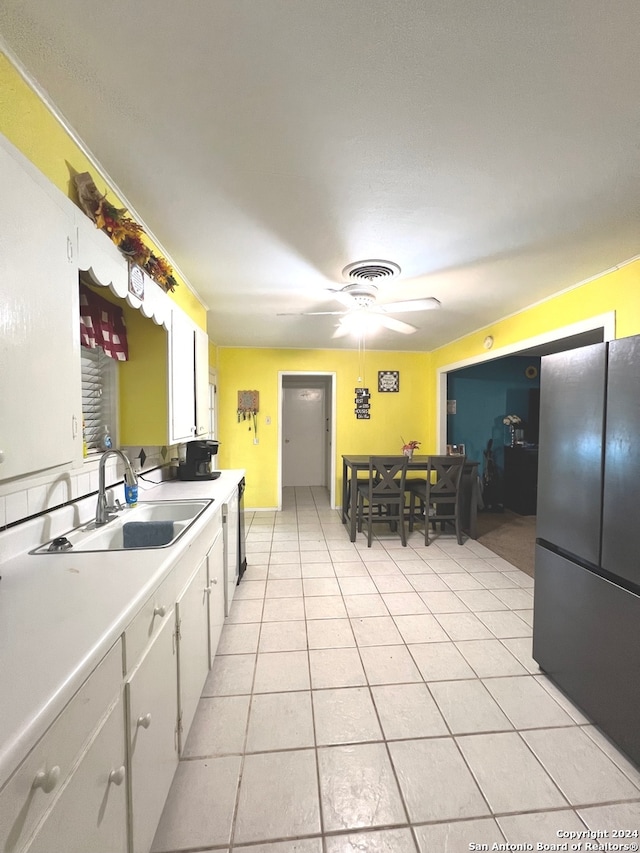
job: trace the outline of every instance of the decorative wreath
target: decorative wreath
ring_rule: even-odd
[[[74,180],[78,193],[79,205],[101,230],[108,234],[112,241],[124,255],[142,268],[166,291],[174,291],[178,284],[172,268],[164,257],[156,255],[143,241],[141,235],[145,234],[143,227],[128,215],[126,208],[117,208],[106,200],[106,195],[100,193],[89,173],[85,172],[75,176]]]

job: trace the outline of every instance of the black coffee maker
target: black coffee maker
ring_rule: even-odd
[[[184,461],[180,461],[178,467],[178,479],[185,481],[212,480],[218,478],[221,472],[212,470],[212,458],[217,455],[219,442],[215,440],[204,439],[202,440],[194,440],[186,443],[186,453]]]

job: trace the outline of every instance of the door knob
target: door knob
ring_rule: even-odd
[[[32,784],[33,789],[41,788],[45,793],[49,793],[54,789],[58,782],[60,777],[60,766],[54,766],[48,772],[42,771],[37,773]]]
[[[109,783],[112,783],[119,786],[124,781],[125,775],[125,769],[124,764],[118,768],[111,770],[108,779]]]

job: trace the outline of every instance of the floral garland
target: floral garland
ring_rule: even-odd
[[[117,208],[106,200],[106,196],[99,193],[95,184],[89,173],[85,172],[74,177],[80,206],[93,220],[97,227],[105,232],[124,255],[147,272],[153,280],[166,291],[174,291],[178,284],[172,268],[164,257],[155,254],[143,241],[141,235],[145,234],[143,227],[129,216],[125,208]]]

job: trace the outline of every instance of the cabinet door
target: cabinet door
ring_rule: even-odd
[[[58,850],[68,853],[127,853],[127,811],[124,731],[124,719],[122,702],[118,700],[82,759],[31,843],[26,849],[29,853],[51,853]]]
[[[209,618],[209,665],[211,668],[216,653],[225,618],[225,603],[224,540],[222,530],[219,530],[207,555],[208,574]]]
[[[224,542],[225,558],[225,614],[229,615],[233,598],[238,580],[239,515],[238,494],[235,490],[224,508],[223,519],[225,519],[225,538]]]
[[[174,619],[169,618],[126,683],[127,717],[130,763],[130,783],[132,818],[132,853],[148,853],[178,762],[177,737],[177,678]]]
[[[81,454],[81,392],[77,269],[74,265],[73,223],[67,212],[26,170],[17,159],[0,144],[0,254],[2,270],[0,277],[0,304],[2,308],[0,343],[0,400],[0,480],[14,477],[68,463]]]
[[[207,562],[206,556],[200,563],[183,592],[179,597],[176,606],[178,633],[179,726],[181,754],[198,704],[209,667],[208,650],[208,607]]]
[[[170,443],[188,440],[194,437],[195,429],[194,325],[187,315],[179,309],[174,309],[172,313],[171,326],[169,337],[169,417]]]
[[[208,348],[209,340],[206,332],[199,328],[195,328],[195,377],[196,435],[201,436],[209,434],[209,353]]]

